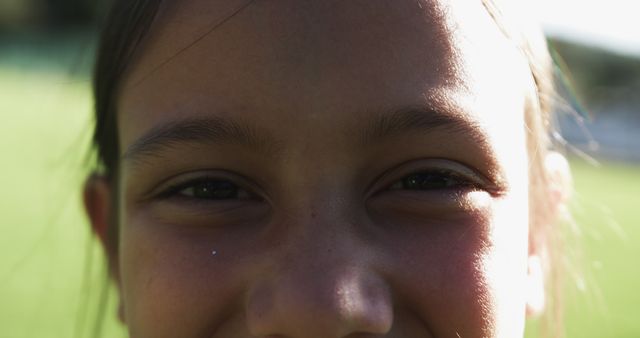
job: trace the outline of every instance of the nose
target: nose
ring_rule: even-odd
[[[366,338],[381,337],[390,331],[393,320],[393,306],[389,288],[381,275],[376,272],[372,265],[370,255],[365,255],[354,245],[339,247],[346,242],[332,235],[333,241],[323,241],[322,236],[315,235],[302,239],[298,239],[296,244],[297,250],[289,250],[288,254],[274,264],[274,268],[267,272],[254,283],[248,295],[246,310],[248,326],[252,335],[259,337],[316,338]]]

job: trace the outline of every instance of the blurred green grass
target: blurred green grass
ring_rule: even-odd
[[[97,304],[100,300],[100,292],[107,283],[98,247],[91,237],[81,207],[80,193],[83,179],[89,167],[89,145],[91,134],[91,105],[89,80],[87,66],[90,62],[91,45],[78,47],[77,36],[63,39],[48,37],[29,37],[0,42],[0,112],[3,117],[0,127],[0,152],[3,156],[0,172],[0,277],[0,338],[42,337],[72,337],[79,331],[79,337],[91,337],[92,319],[98,317]],[[123,337],[122,330],[115,323],[112,297],[108,319],[104,321],[106,337]]]
[[[97,310],[101,291],[106,284],[100,250],[90,235],[85,217],[81,209],[80,194],[82,182],[88,171],[88,146],[91,134],[91,99],[86,65],[90,63],[91,47],[73,48],[74,44],[43,47],[37,41],[24,44],[13,42],[0,43],[0,112],[4,117],[0,126],[0,153],[3,157],[0,173],[0,332],[0,338],[49,337],[92,337],[93,319],[101,317]],[[577,160],[572,162],[576,191],[572,208],[577,227],[569,244],[571,248],[581,248],[582,258],[574,263],[577,271],[568,278],[566,328],[568,337],[640,337],[640,293],[635,290],[640,284],[640,271],[636,260],[640,259],[640,229],[636,226],[639,219],[640,165],[605,163],[598,167]],[[115,318],[115,303],[112,291],[104,319],[105,337],[124,337],[124,331]],[[532,337],[534,330],[529,329],[528,337]],[[73,58],[84,54],[80,61]]]
[[[578,275],[570,276],[569,282],[576,286],[569,288],[567,310],[568,337],[640,337],[640,292],[636,291],[640,284],[640,226],[640,166],[609,163],[604,163],[598,168],[584,162],[572,161],[572,168],[576,190],[572,210],[578,230],[573,239],[573,245],[581,250],[582,259],[576,262]]]

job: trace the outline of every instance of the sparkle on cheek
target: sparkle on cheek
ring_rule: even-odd
[[[466,210],[478,210],[487,211],[491,208],[492,202],[492,196],[488,192],[484,191],[472,191],[474,192],[469,192],[461,202],[461,206]]]

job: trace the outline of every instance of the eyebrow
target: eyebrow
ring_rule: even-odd
[[[153,128],[127,148],[121,158],[126,161],[136,161],[148,157],[158,156],[163,149],[172,147],[180,144],[195,143],[205,144],[210,143],[220,143],[250,147],[262,152],[273,153],[278,146],[271,136],[248,123],[239,122],[229,119],[218,117],[205,117],[203,118],[192,118],[169,122]]]
[[[482,146],[488,145],[487,136],[483,133],[479,123],[471,119],[468,115],[461,112],[447,112],[429,107],[417,106],[410,106],[394,110],[390,112],[383,113],[371,119],[371,123],[361,132],[361,139],[364,144],[375,142],[382,139],[404,134],[409,132],[426,133],[443,130],[452,133],[466,136]]]
[[[148,157],[160,157],[164,149],[184,144],[206,144],[219,143],[244,146],[253,149],[257,152],[275,155],[282,149],[283,144],[277,140],[269,133],[245,121],[237,121],[230,118],[214,117],[210,117],[190,118],[170,122],[153,128],[129,146],[122,156],[122,160],[135,162]],[[487,145],[486,137],[477,123],[461,113],[445,112],[427,107],[411,106],[380,113],[366,114],[372,116],[361,131],[357,132],[363,146],[387,138],[412,132],[419,133],[430,133],[441,130],[469,137],[483,148]]]

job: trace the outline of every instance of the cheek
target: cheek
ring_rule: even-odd
[[[514,337],[522,335],[524,312],[523,288],[525,284],[527,249],[527,201],[520,195],[514,195],[494,201],[482,208],[428,227],[419,228],[396,235],[393,253],[394,264],[389,272],[399,299],[410,307],[416,309],[428,324],[434,336],[471,337],[503,336]]]
[[[495,304],[496,326],[499,336],[522,336],[526,314],[527,278],[529,224],[528,209],[528,201],[526,189],[522,189],[518,198],[506,200],[496,206],[494,214],[493,239],[493,249],[485,262],[485,272],[494,294]]]
[[[150,337],[207,336],[224,323],[215,321],[225,318],[224,325],[232,325],[235,321],[230,319],[225,311],[242,306],[242,290],[249,265],[236,252],[252,252],[250,237],[245,234],[235,233],[219,234],[214,231],[202,229],[191,229],[169,224],[164,224],[144,215],[126,218],[121,222],[120,251],[120,281],[127,325],[132,335],[136,337]],[[236,240],[232,237],[243,237],[243,241]]]
[[[396,268],[391,273],[394,277],[390,278],[397,284],[392,287],[397,291],[402,301],[418,311],[425,322],[429,323],[430,329],[433,336],[455,337],[457,333],[464,337],[473,336],[481,332],[486,335],[487,319],[492,316],[490,301],[492,297],[487,277],[484,270],[484,263],[491,250],[487,221],[477,218],[459,219],[456,224],[440,224],[436,226],[450,227],[445,231],[437,233],[430,231],[409,234],[410,238],[403,239],[402,249],[395,252]]]

